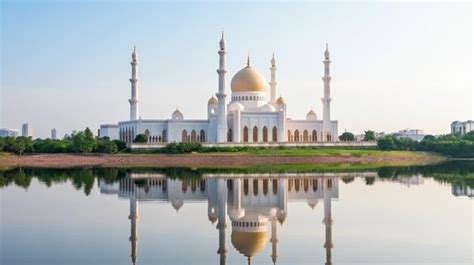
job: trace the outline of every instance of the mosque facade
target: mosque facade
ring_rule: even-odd
[[[283,96],[277,97],[277,63],[274,55],[270,62],[270,82],[267,83],[263,75],[252,67],[249,56],[245,66],[232,77],[230,84],[230,97],[227,96],[226,44],[223,33],[219,45],[218,88],[215,95],[210,98],[207,103],[207,119],[185,119],[183,113],[177,108],[168,119],[144,119],[139,115],[138,62],[138,56],[135,47],[132,56],[131,66],[132,70],[130,81],[131,85],[130,112],[129,120],[121,121],[116,124],[104,124],[100,127],[99,136],[122,140],[128,143],[133,142],[137,134],[145,134],[148,144],[158,145],[173,142],[230,143],[297,143],[332,142],[337,141],[338,131],[338,122],[331,119],[330,111],[331,96],[330,55],[327,43],[323,61],[324,65],[322,107],[322,118],[320,119],[314,110],[310,109],[307,114],[305,119],[292,119],[287,116],[287,104]]]

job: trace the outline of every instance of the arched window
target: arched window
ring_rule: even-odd
[[[193,130],[191,132],[191,142],[197,142],[197,137],[196,132],[197,131]]]
[[[299,179],[295,179],[295,191],[298,192],[299,192],[300,188],[300,183]]]
[[[294,135],[294,140],[295,142],[299,142],[300,140],[300,135],[298,130],[295,130]]]
[[[277,126],[273,127],[272,132],[272,142],[277,142],[278,140],[276,139],[278,139],[277,135],[278,131],[276,127]]]
[[[182,142],[187,142],[188,138],[188,135],[186,130],[183,130],[182,133]]]
[[[167,142],[167,135],[166,130],[163,130],[162,133],[162,142]]]
[[[277,179],[273,179],[272,184],[272,190],[274,195],[278,194],[277,193],[278,185]]]
[[[196,182],[197,181],[193,180],[191,182],[191,190],[194,194],[196,190]]]
[[[327,187],[330,191],[332,188],[332,179],[328,179],[327,182]]]
[[[233,141],[232,128],[229,128],[228,131],[227,136],[227,140],[228,142],[232,142]]]
[[[289,179],[288,182],[288,191],[291,192],[292,191],[293,183],[293,179]]]
[[[249,192],[249,184],[248,179],[244,179],[244,184],[243,182],[244,190],[244,195],[247,196]]]
[[[243,142],[248,142],[249,140],[249,133],[248,128],[246,125],[243,130]]]
[[[312,182],[313,187],[313,191],[317,191],[318,189],[318,180],[317,179],[313,179],[313,184]]]
[[[312,133],[312,140],[313,142],[317,142],[317,134],[316,130],[313,130]]]
[[[201,192],[204,192],[205,191],[206,183],[204,179],[200,181],[200,188]]]
[[[332,141],[332,138],[330,133],[328,133],[327,136],[327,140],[328,142]]]
[[[257,126],[254,126],[253,129],[253,142],[258,142],[258,130]]]
[[[308,142],[309,141],[308,136],[308,131],[306,130],[304,130],[303,135],[303,140],[304,142]]]
[[[205,132],[206,131],[202,130],[200,132],[199,138],[199,142],[205,142],[206,140]]]
[[[268,142],[268,130],[266,126],[264,126],[263,129],[263,133],[262,138],[263,136],[263,142]]]
[[[292,134],[290,130],[288,130],[288,142],[292,142]]]
[[[258,181],[259,180],[255,179],[253,181],[253,192],[256,197],[258,194],[258,185],[259,187],[258,182]]]
[[[303,188],[305,192],[308,192],[309,188],[309,183],[308,179],[304,179],[303,182]]]
[[[263,182],[263,194],[266,196],[268,193],[268,188],[269,190],[268,184],[269,186],[268,179],[264,179]]]

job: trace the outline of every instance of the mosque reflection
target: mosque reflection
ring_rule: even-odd
[[[115,183],[109,184],[99,180],[100,192],[107,194],[117,194],[122,198],[130,199],[131,247],[131,262],[136,265],[138,253],[137,247],[138,243],[137,227],[139,202],[144,201],[168,201],[178,211],[186,201],[208,201],[208,217],[211,223],[216,225],[219,236],[218,248],[217,252],[220,258],[220,264],[225,264],[228,251],[227,246],[226,229],[231,229],[230,242],[237,251],[246,257],[248,264],[251,264],[251,259],[265,249],[267,243],[271,244],[271,259],[274,265],[277,261],[277,253],[278,235],[277,222],[281,224],[280,229],[284,229],[284,223],[288,216],[288,201],[306,201],[311,208],[315,207],[319,201],[323,201],[324,213],[323,224],[325,228],[325,241],[323,245],[326,251],[326,265],[332,264],[332,226],[331,201],[339,197],[339,179],[343,177],[375,177],[376,173],[365,173],[347,174],[329,173],[301,174],[230,174],[226,175],[206,174],[200,179],[185,180],[168,178],[162,174],[127,173],[126,177]]]

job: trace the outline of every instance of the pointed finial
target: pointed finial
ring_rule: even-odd
[[[136,45],[134,43],[134,47],[133,51],[135,54],[136,50]]]
[[[248,52],[247,61],[247,65],[249,68],[250,64],[250,56]]]
[[[328,44],[326,41],[326,49],[324,53],[325,59],[329,59],[329,55],[330,57],[328,48]]]
[[[276,65],[275,57],[275,53],[273,51],[271,62],[272,67],[275,67]]]
[[[222,50],[226,49],[225,48],[224,32],[222,29],[221,34],[221,39],[219,43],[221,51]]]

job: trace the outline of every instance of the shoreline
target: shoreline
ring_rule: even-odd
[[[384,152],[383,155],[367,155],[359,156],[349,155],[345,156],[337,155],[326,155],[322,156],[314,155],[302,155],[298,156],[284,155],[237,154],[227,153],[165,154],[77,154],[38,154],[18,156],[11,154],[4,154],[0,155],[0,168],[26,167],[51,168],[92,167],[235,167],[269,165],[287,165],[310,164],[375,164],[399,166],[404,166],[430,164],[440,162],[447,159],[446,158],[432,153],[408,152],[399,153]]]

